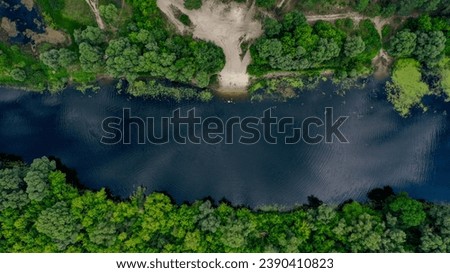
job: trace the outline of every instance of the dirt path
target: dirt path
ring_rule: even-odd
[[[98,27],[103,30],[104,28],[105,30],[105,25],[102,18],[101,19],[99,8],[98,9],[99,5],[98,0],[86,0],[86,4],[87,3],[94,14]]]
[[[279,1],[278,5],[277,3],[277,8],[281,8],[285,2],[285,0],[280,0],[282,1]]]
[[[251,7],[233,2],[228,4],[224,4],[218,0],[204,0],[201,8],[197,10],[188,10],[183,7],[184,0],[157,0],[157,4],[170,21],[177,29],[181,34],[192,33],[195,38],[210,41],[214,43],[223,49],[226,59],[226,63],[224,68],[219,75],[220,91],[227,93],[240,92],[245,91],[249,83],[249,76],[246,71],[248,66],[251,62],[251,57],[249,51],[242,57],[243,53],[241,48],[241,44],[246,41],[250,41],[259,37],[263,32],[261,23],[255,19],[256,9],[253,3]],[[363,20],[367,19],[372,20],[381,38],[383,27],[390,22],[393,18],[383,18],[379,17],[371,18],[360,14],[356,12],[341,13],[322,15],[306,15],[307,21],[311,23],[321,20],[333,22],[339,19],[349,18],[358,23]],[[379,53],[373,60],[377,75],[385,75],[392,60],[385,50],[381,49]],[[175,15],[177,10],[189,16],[193,26],[188,28],[180,22]],[[290,1],[281,0],[277,3],[279,8]]]
[[[219,1],[215,0],[203,1],[202,7],[197,10],[188,10],[184,8],[183,0],[158,0],[157,5],[181,33],[191,32],[195,38],[210,41],[214,43],[223,49],[226,59],[226,63],[224,68],[219,75],[219,80],[221,88],[223,92],[244,92],[249,83],[249,76],[247,73],[247,67],[251,61],[250,51],[246,53],[242,59],[242,54],[241,43],[255,39],[263,33],[261,23],[254,18],[256,9],[254,6],[248,7],[244,4],[240,4],[233,2],[226,5]],[[174,7],[190,17],[193,26],[188,28],[181,23],[175,16],[174,11]]]
[[[381,39],[382,35],[382,30],[384,26],[390,22],[391,18],[383,18],[379,16],[372,18],[362,15],[356,12],[353,12],[349,13],[336,14],[320,15],[307,15],[305,16],[308,22],[312,23],[321,20],[326,21],[333,22],[339,19],[342,19],[349,18],[358,23],[363,20],[367,19],[371,20],[374,24],[380,36]]]
[[[327,21],[335,21],[339,19],[350,18],[358,23],[363,20],[368,19],[372,21],[375,26],[380,37],[382,40],[382,30],[384,26],[390,23],[393,18],[383,18],[379,16],[374,18],[367,17],[362,15],[358,13],[352,12],[354,13],[335,14],[323,15],[307,15],[306,17],[308,22],[315,22],[320,20]],[[372,63],[375,68],[374,76],[378,78],[383,78],[389,76],[389,68],[393,61],[393,58],[382,48],[377,55],[373,58]]]
[[[350,12],[352,13],[329,14],[325,15],[305,15],[306,18],[308,22],[315,22],[320,20],[325,21],[335,21],[339,19],[342,19],[349,18],[357,22],[362,21],[360,20],[366,19],[366,17],[360,14],[355,12]]]

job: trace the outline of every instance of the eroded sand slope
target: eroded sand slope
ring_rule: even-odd
[[[197,10],[188,10],[183,7],[184,0],[157,0],[158,6],[181,33],[191,32],[195,38],[210,41],[222,48],[226,57],[226,65],[219,75],[219,79],[222,91],[235,92],[244,91],[249,82],[249,76],[247,73],[247,67],[251,61],[250,52],[248,52],[241,58],[243,53],[241,49],[241,44],[246,41],[252,40],[258,37],[262,34],[262,26],[260,22],[254,18],[255,12],[255,6],[248,7],[244,4],[233,3],[227,4],[214,0],[204,0],[201,8]],[[176,19],[174,13],[176,8],[189,16],[193,26],[188,28]]]

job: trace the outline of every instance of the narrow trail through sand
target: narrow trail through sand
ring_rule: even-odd
[[[252,5],[240,4],[233,2],[226,4],[218,0],[211,0],[203,1],[202,7],[197,10],[189,10],[185,9],[183,0],[157,0],[157,5],[181,34],[191,33],[196,38],[212,42],[223,49],[226,59],[226,63],[223,69],[219,74],[220,91],[228,93],[239,92],[245,92],[249,82],[249,76],[246,69],[251,62],[250,52],[242,53],[241,44],[245,42],[254,40],[263,34],[262,23],[255,18],[257,10],[254,3]],[[333,22],[339,19],[349,18],[358,23],[363,20],[367,19],[372,20],[381,38],[383,27],[391,22],[393,18],[385,18],[379,17],[371,18],[355,12],[341,13],[321,15],[305,15],[308,22],[313,23],[320,20]],[[386,73],[387,67],[392,60],[385,50],[381,49],[379,53],[373,60],[373,64],[377,67],[377,71]],[[182,24],[176,17],[179,12],[188,15],[193,25],[189,27]],[[287,2],[284,0],[280,0],[277,6],[281,7]],[[266,12],[262,12],[267,16],[273,17]]]

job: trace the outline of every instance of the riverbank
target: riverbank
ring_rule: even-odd
[[[31,90],[47,90],[58,92],[69,84],[78,85],[81,90],[92,88],[92,84],[99,75],[121,80],[131,95],[159,99],[171,98],[177,101],[195,99],[209,101],[214,93],[232,99],[245,97],[246,93],[254,94],[258,86],[269,90],[269,97],[278,96],[284,99],[295,97],[302,86],[301,82],[313,82],[325,76],[348,85],[370,75],[386,77],[392,74],[391,67],[397,61],[406,58],[417,59],[420,73],[439,80],[429,89],[440,89],[432,93],[447,94],[446,81],[446,68],[439,68],[444,56],[449,53],[447,44],[450,27],[444,15],[431,17],[424,11],[405,14],[375,14],[362,8],[350,5],[337,13],[319,14],[320,7],[316,6],[305,16],[298,11],[305,11],[303,6],[296,7],[289,1],[278,1],[271,7],[250,0],[245,3],[206,1],[198,6],[187,7],[183,0],[139,2],[107,0],[97,7],[81,2],[76,4],[68,0],[59,0],[61,7],[56,9],[45,0],[40,0],[35,7],[22,6],[24,15],[40,22],[39,33],[52,28],[65,33],[66,43],[55,44],[34,40],[15,48],[12,40],[1,43],[4,53],[1,57],[4,65],[0,75],[0,83],[10,86],[23,86]],[[401,91],[404,86],[394,83],[396,87],[387,89],[393,99],[405,97],[397,94],[403,92],[422,97],[409,90]],[[154,87],[155,82],[169,82],[184,87],[177,92],[167,85]],[[7,32],[11,34],[12,17],[4,19]],[[307,79],[299,78],[282,79],[287,75],[306,75]],[[420,102],[415,99],[407,109],[420,106]],[[392,101],[396,109],[404,102]],[[69,7],[75,10],[77,17],[67,11]],[[403,52],[403,46],[412,48]],[[211,92],[211,88],[215,88],[218,92]],[[413,40],[403,39],[405,35]],[[401,110],[402,115],[409,114]]]
[[[234,252],[243,253],[266,252],[307,253],[312,252],[376,252],[389,253],[412,252],[450,252],[449,226],[445,224],[450,218],[450,206],[446,204],[435,204],[410,198],[406,193],[395,194],[390,187],[372,190],[368,195],[370,201],[361,203],[350,200],[338,206],[330,206],[311,196],[306,204],[281,213],[278,209],[267,207],[255,211],[244,207],[235,207],[225,202],[217,203],[207,199],[177,206],[167,195],[159,193],[146,194],[139,188],[128,200],[115,201],[108,197],[105,191],[80,190],[72,186],[64,173],[57,169],[54,161],[43,157],[34,160],[30,165],[10,162],[6,165],[0,164],[0,193],[2,197],[0,204],[0,223],[2,227],[0,234],[0,251],[5,253],[46,252],[97,253],[101,252],[140,253],[160,252],[171,253],[185,252],[202,253]]]

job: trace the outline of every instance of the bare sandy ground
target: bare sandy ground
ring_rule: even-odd
[[[250,52],[246,52],[244,57],[241,48],[241,44],[246,41],[250,41],[259,37],[263,32],[261,23],[255,19],[256,7],[253,5],[249,7],[244,4],[238,4],[234,2],[226,4],[216,0],[203,0],[203,6],[198,10],[188,10],[183,7],[184,0],[157,0],[158,7],[163,11],[173,25],[175,25],[179,32],[183,34],[190,32],[196,38],[213,42],[222,48],[226,57],[226,65],[219,75],[220,87],[220,92],[229,93],[244,91],[249,83],[249,76],[246,71],[251,61]],[[307,21],[311,23],[321,20],[333,22],[339,19],[349,18],[358,23],[363,20],[370,19],[374,24],[381,38],[382,30],[385,25],[389,23],[392,18],[387,19],[379,17],[371,18],[355,12],[348,13],[341,13],[321,15],[306,15]],[[392,59],[384,49],[381,49],[378,55],[373,59],[373,63],[376,69],[375,76],[381,77],[387,75]],[[187,27],[180,22],[175,16],[176,9],[189,16],[193,24],[193,27]],[[280,8],[291,1],[279,0],[276,7]],[[272,17],[272,14],[259,10],[267,16]]]
[[[30,12],[33,9],[34,5],[34,1],[32,0],[21,0],[21,2]]]
[[[16,37],[18,34],[16,27],[16,23],[10,20],[6,17],[3,17],[1,20],[1,28],[6,32],[9,37]]]
[[[210,41],[214,43],[223,49],[226,59],[226,63],[224,69],[219,73],[220,91],[227,92],[240,92],[245,91],[249,83],[249,76],[247,73],[247,67],[251,61],[250,52],[248,52],[242,57],[241,43],[252,40],[260,36],[263,32],[261,23],[254,18],[256,10],[254,6],[248,7],[244,4],[240,4],[233,2],[228,5],[216,0],[204,0],[201,8],[197,10],[188,10],[183,7],[184,0],[157,0],[158,6],[181,33],[191,32],[195,38]],[[194,27],[187,28],[174,17],[174,7],[189,16]]]
[[[325,21],[335,21],[339,19],[343,19],[348,18],[352,19],[357,22],[358,22],[366,18],[366,17],[360,14],[355,12],[350,12],[352,13],[331,14],[323,15],[305,15],[306,18],[308,22],[315,22],[320,20]]]
[[[29,37],[37,44],[39,44],[45,42],[52,44],[62,44],[67,42],[67,39],[63,32],[54,29],[50,27],[46,27],[46,29],[44,33],[36,33],[28,29],[25,31],[25,35]]]

